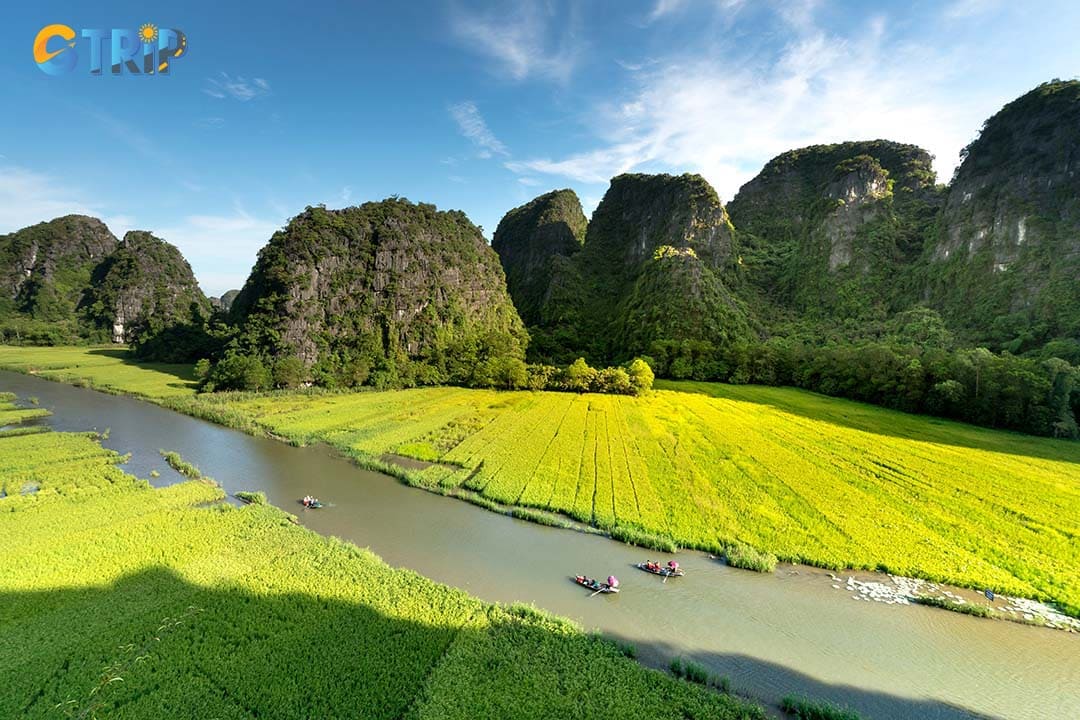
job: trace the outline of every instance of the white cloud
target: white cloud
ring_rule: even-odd
[[[518,182],[523,186],[532,187],[540,186],[544,184],[543,181],[533,177],[524,176],[518,178]]]
[[[177,246],[191,265],[203,291],[210,295],[219,295],[227,290],[241,287],[255,261],[258,252],[283,225],[286,218],[254,217],[237,204],[230,215],[190,215],[182,218],[178,223],[153,229],[154,234]]]
[[[264,95],[270,94],[271,90],[269,83],[261,78],[255,78],[250,81],[241,76],[233,77],[222,71],[216,78],[207,78],[203,92],[212,97],[223,99],[230,97],[245,102]]]
[[[481,157],[488,158],[493,154],[507,155],[508,151],[503,143],[496,138],[487,125],[475,104],[469,100],[450,106],[449,111],[452,117],[458,125],[460,132],[474,144],[479,149]]]
[[[936,168],[946,181],[954,165],[958,150],[972,138],[989,108],[999,107],[1003,99],[986,90],[979,103],[955,95],[950,81],[964,70],[956,56],[932,47],[893,41],[880,17],[853,29],[850,35],[839,36],[817,29],[813,19],[813,2],[783,5],[778,19],[794,37],[785,45],[763,58],[759,53],[736,58],[729,52],[701,52],[700,47],[634,75],[637,85],[619,101],[588,108],[583,116],[597,138],[592,148],[560,157],[538,157],[504,163],[509,169],[523,175],[544,174],[560,176],[584,183],[604,183],[614,175],[634,169],[702,172],[726,201],[771,158],[786,150],[817,143],[883,138],[918,144],[937,156]]]
[[[456,7],[451,13],[451,27],[458,38],[467,48],[487,56],[496,62],[491,69],[495,74],[519,81],[533,76],[563,82],[569,79],[576,65],[582,46],[582,40],[576,36],[576,12],[573,4],[562,17],[555,3],[532,0],[521,0],[508,12],[471,12]]]
[[[102,207],[90,201],[79,191],[72,189],[62,179],[14,165],[5,164],[0,167],[0,233],[12,232],[21,228],[68,214],[99,215]]]
[[[340,197],[342,202],[347,204],[351,201],[352,195],[352,186],[344,186],[340,192]]]

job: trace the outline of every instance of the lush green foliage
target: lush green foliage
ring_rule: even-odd
[[[89,285],[93,270],[102,258],[116,248],[117,240],[100,220],[83,216],[69,215],[28,227],[11,234],[0,236],[0,277],[5,291],[0,299],[0,343],[54,345],[69,344],[95,335],[89,324],[75,311]],[[99,341],[109,339],[103,334],[95,338]]]
[[[236,498],[246,503],[263,505],[267,503],[266,494],[260,491],[256,492],[244,491],[239,491],[234,494]]]
[[[544,362],[568,362],[581,354],[593,361],[623,361],[641,353],[656,339],[706,339],[718,343],[747,336],[749,328],[743,304],[730,290],[738,282],[734,232],[716,192],[699,175],[625,175],[615,177],[588,225],[580,252],[569,246],[533,248],[539,236],[565,229],[567,223],[554,219],[554,227],[545,226],[535,213],[553,200],[547,195],[509,213],[501,225],[496,247],[515,289],[515,301],[523,310],[534,341],[529,353]],[[563,203],[576,204],[576,196]]]
[[[570,710],[656,718],[762,718],[759,708],[675,681],[626,659],[613,643],[592,638],[567,623],[530,610],[496,608],[408,571],[391,569],[371,553],[295,526],[281,510],[261,504],[237,509],[221,502],[221,489],[194,481],[155,490],[118,470],[116,453],[102,449],[89,435],[48,433],[0,440],[0,476],[7,489],[34,481],[37,492],[0,496],[0,537],[19,539],[5,547],[4,571],[0,576],[0,716],[27,718],[78,717],[141,718],[307,718],[311,717],[416,718],[476,717],[478,707],[504,718],[566,716]]]
[[[1018,435],[900,413],[790,389],[663,381],[657,391],[642,397],[561,393],[512,393],[444,387],[380,393],[278,393],[262,396],[220,394],[165,400],[188,412],[254,432],[269,432],[297,444],[324,441],[367,464],[387,453],[411,454],[414,447],[441,463],[410,475],[410,482],[434,488],[463,488],[503,504],[551,510],[606,529],[637,529],[718,554],[737,541],[780,558],[828,567],[876,569],[1059,602],[1073,614],[1080,614],[1080,517],[1080,444]],[[33,353],[40,364],[53,351],[68,364],[52,371],[69,378],[81,371],[76,351],[0,348],[0,365],[16,365],[21,353]],[[153,386],[144,375],[130,376],[129,365],[113,358],[114,380],[100,364],[88,367],[103,385],[132,379],[140,391]],[[156,387],[174,393],[170,377],[160,372]]]
[[[679,379],[716,380],[742,384],[787,385],[901,410],[953,418],[985,426],[1009,429],[1040,435],[1073,438],[1080,436],[1077,419],[1080,414],[1080,369],[1059,358],[1037,359],[994,354],[985,349],[957,350],[935,344],[933,340],[905,341],[905,333],[928,318],[918,313],[918,321],[902,323],[882,341],[821,346],[777,339],[762,343],[732,345],[721,351],[706,343],[658,343],[653,345],[649,359],[660,375]]]

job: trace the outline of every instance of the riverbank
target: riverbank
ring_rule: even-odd
[[[282,510],[258,503],[240,508],[221,503],[225,493],[213,484],[191,480],[156,489],[118,469],[119,454],[101,448],[90,434],[48,432],[0,438],[0,473],[7,492],[0,499],[0,535],[20,541],[5,548],[5,571],[0,578],[0,673],[6,680],[0,710],[3,717],[53,717],[59,707],[73,716],[150,717],[166,712],[173,718],[327,717],[410,718],[476,717],[556,717],[612,713],[659,718],[710,717],[751,720],[766,717],[755,705],[666,676],[627,659],[614,643],[587,634],[566,621],[526,607],[491,605],[406,570],[394,570],[370,552],[292,524]]]
[[[493,603],[532,603],[637,648],[639,660],[665,670],[674,656],[702,665],[714,676],[730,678],[733,690],[776,705],[788,694],[824,699],[854,709],[867,718],[918,717],[928,720],[963,720],[988,716],[1032,720],[1080,713],[1080,699],[1073,694],[1073,680],[1080,671],[1074,636],[1006,623],[992,623],[934,609],[852,601],[832,588],[827,574],[811,567],[782,565],[771,576],[735,570],[694,551],[678,556],[688,577],[667,583],[632,567],[650,554],[594,535],[564,532],[423,492],[384,475],[364,471],[323,445],[296,447],[212,424],[127,397],[99,393],[29,376],[0,372],[1,385],[25,398],[35,396],[55,414],[44,423],[61,431],[100,430],[106,446],[129,456],[125,469],[160,486],[186,481],[157,451],[168,448],[216,479],[227,492],[262,491],[270,503],[296,513],[304,527],[372,549],[393,566],[407,568]],[[565,578],[577,572],[619,575],[625,591],[618,596],[589,598]],[[312,493],[328,502],[324,510],[303,511],[297,499]]]
[[[788,560],[834,569],[869,569],[1021,597],[1056,601],[1074,615],[1080,595],[1080,571],[1075,567],[1080,520],[1070,509],[1080,504],[1080,445],[983,430],[777,388],[743,388],[685,383],[686,392],[664,391],[646,399],[540,393],[505,393],[447,388],[386,392],[195,396],[190,381],[165,369],[130,364],[116,349],[0,348],[0,365],[117,392],[131,392],[177,410],[249,432],[273,436],[298,445],[325,441],[363,466],[392,474],[409,483],[476,502],[537,510],[557,522],[560,515],[608,533],[622,528],[718,554],[728,545],[740,541]],[[380,459],[388,452],[439,459],[438,466],[405,470]]]

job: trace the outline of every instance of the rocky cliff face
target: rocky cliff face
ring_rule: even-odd
[[[117,240],[103,222],[95,218],[77,215],[69,215],[28,227],[8,235],[0,236],[0,277],[3,283],[3,295],[0,299],[0,309],[5,305],[8,312],[18,312],[49,321],[73,320],[75,309],[89,283],[93,269],[108,254],[116,248]]]
[[[167,327],[191,322],[209,314],[209,302],[200,290],[189,265],[177,248],[145,231],[131,231],[95,269],[89,286],[80,306],[96,324],[109,330],[115,343],[132,343]]]
[[[587,222],[576,193],[569,189],[550,192],[508,212],[500,222],[493,236],[492,247],[498,255],[506,276],[508,290],[523,321],[529,326],[538,323],[552,283],[553,273],[558,272],[562,259],[571,257],[580,250],[585,237]]]
[[[759,175],[742,187],[728,208],[745,247],[744,257],[748,278],[769,298],[801,312],[859,315],[878,304],[883,312],[897,307],[904,271],[922,254],[925,235],[941,205],[942,189],[936,186],[929,153],[915,146],[880,140],[808,147],[785,153],[770,161]]]
[[[698,175],[681,176],[631,174],[615,177],[587,227],[583,249],[572,256],[555,257],[545,278],[530,276],[530,281],[547,281],[532,329],[537,356],[562,361],[581,353],[596,361],[618,360],[647,351],[652,341],[666,339],[722,340],[715,327],[730,325],[721,319],[744,312],[733,302],[727,284],[737,282],[737,254],[733,229],[725,210],[712,187]],[[708,318],[692,317],[705,312]],[[509,237],[500,246],[510,246]]]
[[[964,158],[951,184],[941,222],[941,231],[927,250],[929,283],[925,298],[940,308],[953,325],[966,329],[972,340],[1008,346],[1017,351],[1054,337],[1080,337],[1080,81],[1055,81],[1041,86],[1010,103],[986,122],[980,135],[963,153]]]
[[[506,291],[505,277],[497,257],[474,224],[460,211],[439,212],[433,205],[391,199],[340,210],[310,208],[295,218],[261,250],[253,272],[231,308],[246,342],[269,355],[296,355],[319,372],[353,375],[344,382],[360,384],[383,362],[410,363],[436,374],[445,370],[449,354],[480,356],[500,350],[509,355],[523,355],[527,335]]]

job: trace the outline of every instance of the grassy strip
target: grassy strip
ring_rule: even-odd
[[[1000,614],[989,607],[984,605],[970,603],[959,603],[943,597],[922,595],[911,598],[913,602],[921,605],[943,609],[962,614],[985,618],[996,617]]]
[[[178,452],[172,451],[159,450],[160,455],[164,458],[167,464],[180,474],[191,479],[202,479],[203,475],[199,468],[192,464],[185,461]]]
[[[612,539],[631,545],[668,553],[676,553],[679,549],[677,545],[671,538],[661,535],[640,530],[635,528],[623,526],[615,526],[609,531]]]
[[[572,525],[566,520],[548,512],[539,511],[531,508],[515,507],[510,512],[512,517],[536,523],[542,525],[567,529],[573,528]]]
[[[860,720],[860,716],[853,711],[827,703],[815,702],[796,696],[789,695],[784,697],[781,702],[781,709],[799,720]]]

